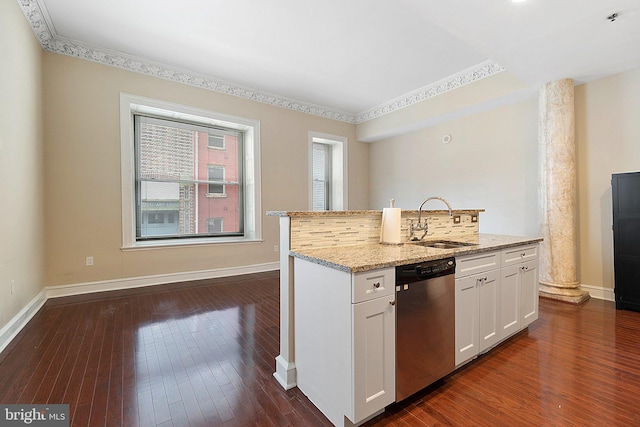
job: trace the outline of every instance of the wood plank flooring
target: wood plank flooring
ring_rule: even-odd
[[[0,403],[66,403],[70,405],[71,426],[325,426],[331,425],[297,388],[285,392],[273,378],[274,360],[279,352],[279,331],[278,272],[227,278],[49,300],[0,357]],[[540,299],[540,319],[523,332],[439,382],[404,401],[388,407],[385,413],[366,423],[370,426],[640,426],[640,313],[615,310],[613,303],[592,299],[581,307]]]

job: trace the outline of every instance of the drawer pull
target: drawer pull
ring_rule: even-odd
[[[391,306],[395,306],[396,302],[394,299],[393,301],[391,301],[389,302]]]
[[[381,285],[380,282],[375,282],[373,286],[377,289],[380,288]]]

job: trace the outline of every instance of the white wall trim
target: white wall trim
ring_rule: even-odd
[[[279,262],[268,263],[246,266],[188,272],[136,277],[101,281],[80,283],[67,285],[51,286],[46,287],[47,299],[54,298],[92,293],[135,288],[187,281],[226,277],[270,271],[279,270]]]
[[[92,293],[135,288],[165,284],[177,282],[227,277],[278,270],[280,266],[279,262],[271,262],[262,264],[178,273],[136,277],[56,286],[47,286],[35,297],[0,330],[0,353],[2,352],[42,307],[48,299],[68,296],[88,294]]]
[[[610,288],[601,287],[582,284],[581,283],[580,288],[589,292],[589,293],[592,298],[604,300],[614,302],[615,300],[615,296],[614,289]]]
[[[465,85],[504,71],[503,67],[490,60],[481,63],[377,106],[357,114],[353,114],[322,106],[269,93],[212,77],[181,69],[124,53],[91,45],[57,35],[44,4],[36,0],[19,0],[18,2],[34,33],[45,50],[102,64],[193,86],[299,112],[349,123],[358,124],[396,111],[406,107]]]
[[[505,70],[503,67],[491,60],[488,60],[478,64],[423,87],[415,90],[391,100],[356,115],[354,122],[357,124],[365,122],[405,108],[417,103],[434,97],[501,72]]]
[[[45,289],[43,289],[4,326],[0,331],[0,353],[4,350],[17,335],[46,302],[47,298]]]

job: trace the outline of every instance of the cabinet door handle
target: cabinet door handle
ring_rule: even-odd
[[[389,302],[391,306],[395,306],[396,302],[394,299],[393,301],[391,301]]]

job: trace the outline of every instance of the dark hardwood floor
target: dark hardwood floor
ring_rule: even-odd
[[[318,426],[331,425],[297,388],[285,392],[272,377],[275,356],[279,353],[279,328],[278,273],[261,274],[49,300],[0,357],[0,403],[68,403],[74,426]],[[445,379],[398,404],[391,405],[384,414],[368,422],[366,426],[619,426],[640,426],[640,313],[615,310],[613,303],[592,299],[582,307],[541,299],[539,320],[524,331]]]

